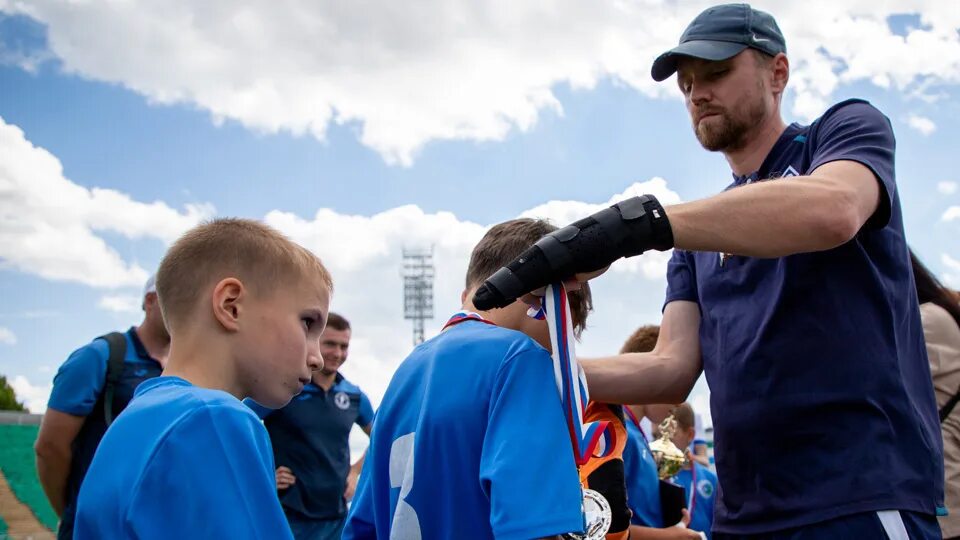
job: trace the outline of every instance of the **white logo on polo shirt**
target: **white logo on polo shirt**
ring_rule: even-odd
[[[709,498],[713,496],[714,490],[713,484],[707,479],[703,479],[698,482],[696,488],[699,494],[703,498]]]
[[[350,400],[348,395],[344,392],[338,392],[334,397],[334,403],[339,409],[343,410],[347,410],[350,405]]]
[[[783,179],[783,177],[787,177],[800,176],[800,175],[797,170],[792,167],[793,166],[788,166],[787,168],[781,176]]]

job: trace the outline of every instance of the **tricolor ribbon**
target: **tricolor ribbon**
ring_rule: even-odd
[[[592,457],[605,457],[612,452],[616,443],[615,432],[609,420],[584,424],[583,420],[589,398],[585,374],[575,356],[575,341],[567,293],[562,283],[556,283],[546,287],[546,291],[541,312],[545,317],[549,326],[554,371],[555,377],[569,432],[577,466],[582,466]]]

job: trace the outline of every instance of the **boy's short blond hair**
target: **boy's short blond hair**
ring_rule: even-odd
[[[331,276],[317,256],[265,224],[250,219],[222,218],[203,223],[187,232],[171,246],[161,262],[156,277],[156,285],[161,309],[167,328],[172,332],[189,321],[197,302],[205,296],[204,291],[223,279],[234,276],[255,294],[269,294],[276,286],[298,283],[302,280],[312,281],[332,293],[333,285]]]

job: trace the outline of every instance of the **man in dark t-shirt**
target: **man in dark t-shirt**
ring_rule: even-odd
[[[826,538],[940,538],[935,515],[944,510],[942,445],[894,172],[895,139],[889,120],[865,100],[848,100],[835,105],[809,125],[784,124],[779,107],[790,74],[785,41],[773,17],[742,3],[711,7],[693,19],[676,46],[653,62],[652,77],[661,82],[675,73],[697,138],[706,150],[722,152],[731,167],[734,181],[722,194],[664,208],[652,197],[625,201],[538,242],[540,252],[526,253],[492,277],[480,300],[501,301],[573,272],[587,272],[648,249],[675,248],[667,270],[668,285],[659,341],[652,353],[633,353],[584,363],[592,399],[623,403],[676,403],[684,400],[703,370],[710,386],[719,484],[715,498],[714,539],[812,540]]]
[[[364,459],[363,455],[351,467],[349,437],[353,424],[358,425],[367,435],[371,432],[374,412],[368,396],[337,371],[347,359],[351,334],[350,323],[339,314],[331,312],[321,338],[320,348],[325,367],[314,373],[312,381],[282,409],[272,411],[247,401],[263,420],[270,436],[275,458],[277,486],[280,500],[296,540],[315,540],[340,539],[348,503],[352,498]]]

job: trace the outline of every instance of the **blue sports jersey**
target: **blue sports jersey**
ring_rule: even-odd
[[[48,405],[50,409],[85,418],[82,426],[71,445],[72,452],[65,493],[64,507],[57,533],[60,539],[72,538],[77,499],[81,485],[96,450],[107,428],[107,424],[104,412],[105,386],[110,348],[106,340],[98,338],[74,351],[60,367],[54,379]],[[124,334],[126,340],[125,353],[121,372],[115,384],[111,409],[113,418],[117,418],[131,400],[138,385],[145,380],[159,376],[162,371],[161,365],[150,356],[138,335],[135,327],[131,327]]]
[[[287,466],[296,478],[295,484],[280,492],[281,504],[287,512],[306,519],[335,519],[345,517],[347,506],[343,496],[350,467],[349,436],[354,423],[364,429],[373,421],[374,412],[368,397],[355,385],[338,373],[329,392],[311,382],[285,406],[276,410],[264,408],[251,400],[245,401],[262,418],[270,436],[276,467]]]
[[[468,319],[417,347],[396,371],[378,410],[361,479],[344,530],[343,540],[375,538],[414,538],[433,539],[466,538],[528,539],[584,530],[580,485],[549,353],[524,334]]]
[[[628,505],[633,513],[631,523],[642,526],[658,528],[663,527],[661,507],[659,492],[659,481],[656,464],[651,453],[645,436],[635,424],[628,417],[626,422],[627,440],[623,455],[625,475],[627,489]]]
[[[164,376],[149,380],[139,386],[131,403],[109,428],[98,449],[80,491],[74,535],[77,539],[134,538],[146,539],[231,538],[293,538],[276,495],[275,474],[268,436],[257,416],[233,396],[221,391],[196,387],[181,378]]]
[[[674,482],[684,488],[687,502],[687,508],[691,513],[689,526],[691,530],[703,532],[707,535],[708,540],[712,538],[712,526],[714,510],[714,503],[717,486],[717,476],[708,468],[694,461],[696,483],[695,490],[691,496],[691,486],[694,476],[694,470],[681,470],[674,478]]]
[[[888,119],[863,100],[848,100],[833,107],[809,126],[791,125],[785,130],[756,174],[736,178],[731,188],[755,181],[789,182],[791,176],[806,175],[830,161],[845,160],[860,162],[876,174],[881,190],[881,205],[855,238],[835,249],[768,259],[675,250],[668,266],[667,303],[679,300],[697,302],[701,311],[700,337],[703,365],[710,388],[714,424],[715,462],[720,481],[713,531],[747,534],[786,529],[863,511],[897,509],[933,514],[943,501],[942,443],[894,172],[894,137]]]

